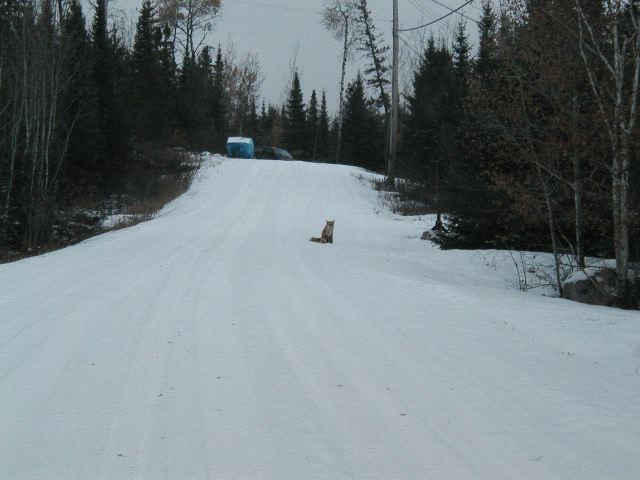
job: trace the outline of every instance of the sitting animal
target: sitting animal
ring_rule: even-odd
[[[333,235],[335,220],[331,221],[327,220],[324,228],[321,234],[321,238],[313,237],[309,240],[313,242],[324,243],[333,243]]]

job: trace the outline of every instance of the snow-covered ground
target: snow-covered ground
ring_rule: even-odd
[[[640,479],[640,314],[517,292],[508,259],[495,267],[479,252],[443,252],[418,238],[433,220],[401,219],[380,208],[377,194],[356,177],[363,172],[350,167],[278,161],[223,160],[209,159],[190,191],[166,207],[158,218],[131,228],[102,235],[66,249],[0,267],[0,478],[13,480],[172,479],[622,479]],[[320,233],[326,219],[336,219],[335,244],[321,245],[307,241]]]

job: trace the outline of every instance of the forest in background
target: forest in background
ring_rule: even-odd
[[[98,218],[109,207],[158,194],[172,177],[182,185],[188,173],[183,151],[223,152],[227,135],[253,136],[257,145],[286,147],[298,158],[355,165],[386,174],[390,63],[386,40],[377,33],[366,0],[330,0],[325,5],[324,25],[344,44],[339,113],[328,113],[326,94],[318,89],[305,96],[299,73],[292,69],[289,97],[283,106],[260,101],[262,75],[256,55],[236,52],[232,45],[208,46],[205,39],[221,6],[219,0],[142,2],[132,39],[117,22],[108,22],[103,0],[98,0],[87,19],[78,0],[0,0],[0,251],[4,259],[38,251],[82,237],[88,213]],[[637,103],[640,44],[637,1],[502,0],[499,10],[490,0],[482,3],[478,40],[469,39],[465,23],[459,23],[452,38],[430,37],[415,51],[413,81],[402,102],[396,176],[411,181],[412,189],[403,193],[446,217],[446,229],[437,240],[443,248],[495,248],[554,252],[557,289],[562,289],[562,258],[570,255],[576,268],[584,268],[588,257],[616,258],[619,304],[632,303],[631,281],[640,256],[640,167],[638,163]],[[356,55],[368,64],[355,78],[345,78],[345,66]]]

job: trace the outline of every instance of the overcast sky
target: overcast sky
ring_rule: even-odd
[[[261,95],[267,102],[282,103],[285,99],[293,56],[297,45],[297,65],[301,74],[302,87],[307,101],[313,89],[326,90],[330,109],[335,110],[338,103],[341,45],[321,24],[323,0],[222,0],[222,10],[214,31],[208,35],[207,43],[216,47],[220,42],[224,48],[231,40],[239,53],[250,52],[257,53],[264,79]],[[443,5],[456,8],[463,4],[466,0],[399,0],[401,28],[411,27],[428,22],[449,12]],[[384,40],[391,45],[392,0],[369,0],[369,5],[375,19],[377,30],[384,32]],[[445,35],[450,38],[457,22],[464,18],[456,14],[421,33],[426,36],[432,32],[437,36]],[[421,48],[419,34],[404,33],[403,37],[407,44],[400,42],[405,60]],[[141,0],[111,0],[110,9],[123,9],[135,21]],[[478,18],[481,0],[476,0],[461,11],[468,17]],[[349,67],[349,79],[353,78],[363,63],[355,61]],[[477,30],[472,22],[467,21],[472,44],[476,42]]]

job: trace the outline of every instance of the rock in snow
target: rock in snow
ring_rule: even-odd
[[[593,305],[616,306],[616,270],[609,268],[603,268],[601,269],[592,269],[576,272],[569,276],[563,283],[563,298],[574,301]]]

